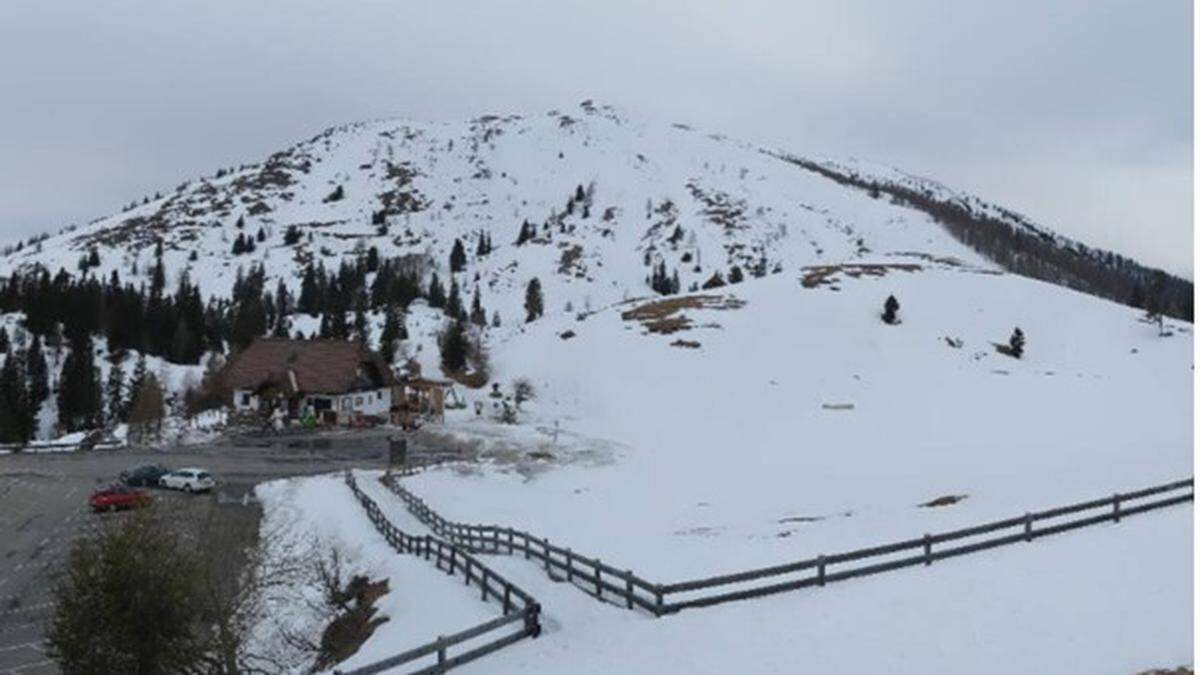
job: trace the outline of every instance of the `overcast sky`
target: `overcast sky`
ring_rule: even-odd
[[[680,121],[797,153],[870,158],[974,192],[1085,242],[1118,250],[1178,273],[1192,275],[1192,12],[1189,0],[983,0],[823,1],[591,0],[331,2],[327,0],[159,0],[117,1],[3,0],[0,4],[0,239],[7,240],[112,213],[124,203],[222,166],[254,161],[336,123],[389,116],[442,120],[492,113],[538,113],[592,98],[649,121]]]

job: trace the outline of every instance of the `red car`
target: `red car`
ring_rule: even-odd
[[[112,486],[98,490],[89,497],[89,504],[94,512],[99,512],[143,507],[150,504],[151,498],[146,492],[121,485],[112,485]]]

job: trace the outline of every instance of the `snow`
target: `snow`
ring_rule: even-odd
[[[349,670],[388,657],[500,615],[496,605],[482,602],[476,594],[462,589],[462,582],[437,571],[430,563],[416,557],[398,555],[377,532],[339,474],[272,481],[257,486],[255,492],[263,507],[264,517],[261,532],[276,556],[288,555],[315,562],[323,550],[338,549],[350,574],[363,573],[373,581],[386,578],[390,591],[377,602],[378,616],[388,617],[353,657],[338,665],[340,670]],[[295,664],[294,673],[308,672],[304,663],[282,643],[279,627],[306,628],[312,636],[324,629],[306,602],[315,598],[316,588],[299,586],[280,598],[259,626],[258,648],[284,654],[285,659]]]
[[[499,572],[531,591],[543,604],[546,629],[540,638],[502,651],[464,670],[469,673],[742,673],[749,675],[804,672],[926,674],[933,673],[1040,673],[1122,675],[1193,663],[1191,506],[1187,506],[1018,546],[830,586],[681,613],[657,619],[600,604],[569,585],[549,582],[535,566],[515,558],[490,557]]]
[[[271,290],[280,279],[296,294],[306,259],[332,270],[374,245],[382,256],[428,255],[448,288],[447,254],[458,237],[468,249],[468,270],[456,276],[466,303],[478,287],[487,312],[499,311],[503,325],[484,330],[494,383],[533,382],[537,399],[522,405],[516,426],[495,423],[488,391],[463,391],[469,406],[448,412],[443,442],[478,451],[481,459],[432,469],[405,480],[408,487],[452,520],[512,525],[663,583],[772,564],[945,530],[1191,476],[1193,474],[1193,326],[1170,320],[1163,338],[1131,308],[1001,271],[950,236],[927,215],[807,172],[748,144],[684,128],[643,125],[600,106],[579,111],[440,124],[385,120],[333,128],[276,156],[286,182],[244,187],[262,166],[193,181],[179,192],[0,257],[0,276],[35,263],[71,269],[91,244],[98,247],[101,277],[116,269],[124,282],[144,283],[152,265],[148,235],[162,233],[169,279],[186,271],[206,297],[227,296],[238,269],[261,263]],[[498,568],[547,604],[547,635],[472,666],[481,672],[795,672],[798,666],[818,672],[1131,672],[1190,660],[1190,507],[1046,541],[830,588],[683,614],[657,621],[605,607],[513,560],[497,559]],[[300,522],[395,579],[396,615],[364,653],[383,656],[494,613],[484,604],[459,607],[429,568],[390,554],[344,488],[327,479],[271,484],[263,494]],[[727,307],[682,310],[693,325],[665,336],[621,315],[648,302],[651,265],[663,261],[686,288],[736,264],[747,273],[761,257],[771,274],[707,292]],[[439,376],[437,338],[445,317],[419,300],[409,308],[402,358],[415,357],[427,375]],[[894,169],[852,160],[823,161],[963,201],[1006,219],[999,207]],[[369,223],[384,194],[408,191],[424,208],[389,217],[386,235]],[[546,316],[524,323],[524,290],[534,276],[544,288]],[[239,215],[251,236],[262,228],[267,238],[252,255],[231,255]],[[813,288],[803,285],[814,265],[876,265],[858,277],[844,267]],[[153,362],[175,392],[202,370]],[[994,350],[1018,325],[1029,341],[1019,361]],[[419,632],[404,612],[452,603]],[[900,300],[900,325],[886,326],[878,317],[888,294]],[[513,243],[523,219],[538,227],[538,238],[519,247]],[[221,423],[200,420],[180,437],[205,438]],[[588,218],[578,202],[563,210],[578,186],[591,193]],[[314,332],[318,318],[292,315],[292,331]],[[494,253],[475,257],[475,236],[491,234]],[[966,498],[941,509],[917,506],[948,494]],[[131,227],[137,218],[161,217],[170,228]],[[294,247],[281,243],[289,224],[304,234]],[[419,527],[393,504],[389,511],[401,527]],[[402,165],[413,174],[400,185],[393,172]],[[323,201],[339,185],[346,199]]]
[[[408,487],[453,520],[512,524],[653,579],[675,581],[898,540],[1191,476],[1192,342],[1190,325],[1174,325],[1174,336],[1162,339],[1130,309],[1040,282],[960,268],[927,268],[917,272],[894,271],[881,278],[840,276],[838,288],[803,288],[794,276],[778,275],[720,290],[746,301],[740,309],[688,311],[697,327],[670,335],[648,335],[614,309],[569,325],[578,335],[565,342],[556,334],[568,325],[544,322],[492,350],[500,382],[528,376],[540,394],[521,425],[503,440],[488,437],[467,411],[453,414],[449,428],[457,435],[503,448],[484,464],[442,466],[405,480]],[[1005,342],[1014,325],[1023,328],[1029,343],[1020,361],[996,352],[990,342]],[[877,316],[889,292],[900,299],[902,324],[888,327]],[[953,507],[923,508],[916,506],[943,495],[968,495]],[[556,459],[546,463],[527,459],[529,451],[549,452]],[[680,338],[701,342],[699,350],[671,347]],[[561,430],[557,449],[549,433],[557,421]],[[826,410],[825,404],[853,404],[850,410]],[[962,348],[950,348],[945,337],[961,339]],[[507,462],[513,448],[526,459]]]
[[[1193,625],[1191,603],[1193,557],[1190,534],[1194,509],[1188,504],[1066,534],[915,568],[797,592],[678,613],[657,619],[597,601],[570,584],[552,582],[537,565],[517,556],[486,556],[489,566],[535,596],[542,606],[543,634],[535,640],[519,642],[465,668],[466,673],[600,673],[623,672],[700,673],[883,672],[924,674],[933,672],[1126,674],[1191,662]],[[294,479],[287,483],[322,499],[292,498],[284,506],[327,519],[316,532],[335,532],[347,541],[374,541],[366,517],[334,478]],[[380,472],[357,472],[359,483],[398,528],[421,535],[427,532],[377,480]],[[419,597],[432,609],[474,594],[458,585],[434,583],[444,576],[423,565],[406,577],[408,586],[430,581]],[[268,502],[270,514],[282,502]]]

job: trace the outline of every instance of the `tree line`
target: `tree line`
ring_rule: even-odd
[[[1144,310],[1151,314],[1162,314],[1192,322],[1194,310],[1193,283],[1160,270],[1147,267],[1119,254],[1060,239],[1029,224],[1018,214],[999,208],[1003,218],[972,209],[970,205],[958,200],[940,199],[929,189],[920,190],[888,182],[864,178],[851,172],[841,172],[812,161],[785,155],[775,155],[779,158],[842,184],[862,189],[874,197],[886,194],[896,203],[923,211],[945,227],[952,236],[1012,273],[1054,283]]]

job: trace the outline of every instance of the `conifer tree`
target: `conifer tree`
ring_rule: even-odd
[[[93,346],[91,336],[87,334],[72,337],[70,344],[70,352],[64,363],[58,389],[59,422],[68,431],[75,431],[97,427],[102,418],[102,401],[101,388],[94,362]]]
[[[446,302],[445,291],[436,272],[432,273],[427,298],[429,306],[433,308],[444,308]]]
[[[1025,345],[1025,337],[1022,330],[1017,326],[1010,337],[1009,343],[1009,347],[1011,355],[1018,359],[1022,358]]]
[[[120,361],[112,361],[105,385],[106,420],[109,425],[115,425],[125,421],[127,410],[127,404],[125,392],[124,373]]]
[[[463,318],[466,314],[462,304],[459,287],[456,280],[452,280],[450,291],[445,306],[445,314],[451,318],[457,320]]]
[[[894,295],[889,295],[884,304],[884,311],[881,317],[884,322],[888,324],[895,324],[897,320],[896,314],[899,308],[899,304]]]
[[[390,307],[386,309],[384,326],[381,333],[379,350],[388,364],[393,362],[397,345],[400,341],[408,339],[407,331],[402,317],[396,309]]]
[[[461,239],[455,238],[449,258],[450,269],[452,274],[460,272],[465,269],[466,261],[466,255]]]
[[[36,418],[43,403],[48,397],[50,392],[48,368],[43,351],[41,336],[35,334],[32,339],[26,357],[26,364],[29,396],[32,413]]]
[[[354,339],[364,345],[369,344],[370,338],[370,330],[366,315],[366,307],[365,296],[361,296],[356,302],[354,316]]]
[[[470,319],[471,323],[477,326],[483,327],[487,325],[486,311],[482,308],[480,292],[478,286],[475,287],[470,314]]]
[[[535,277],[529,281],[527,286],[524,307],[527,314],[526,322],[531,322],[542,316],[544,311],[544,299],[542,293],[541,284],[539,279]]]
[[[6,442],[25,443],[32,437],[35,417],[30,401],[26,380],[25,365],[25,355],[23,351],[14,349],[11,344],[0,372],[0,437]]]
[[[441,362],[442,368],[446,373],[451,374],[462,372],[466,366],[469,349],[469,343],[466,333],[466,328],[461,320],[454,320],[447,325],[439,339]]]

